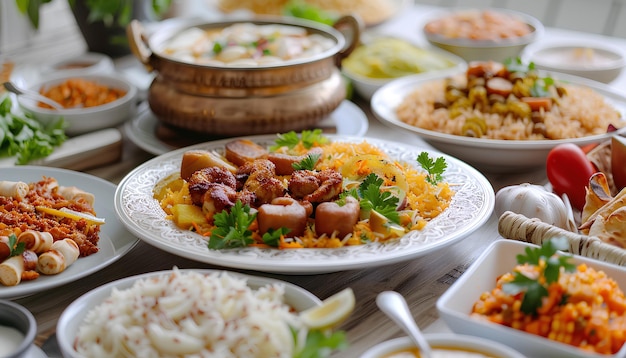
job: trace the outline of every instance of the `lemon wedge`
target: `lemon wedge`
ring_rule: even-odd
[[[304,324],[311,329],[324,329],[331,328],[340,324],[351,314],[355,306],[355,297],[352,288],[347,288],[325,299],[320,306],[313,307],[301,312],[300,317]]]
[[[405,228],[391,221],[386,217],[379,213],[375,210],[371,210],[369,218],[370,227],[374,231],[388,236],[397,237],[403,236],[406,232]]]
[[[105,219],[96,217],[88,213],[80,212],[72,210],[65,208],[57,209],[41,206],[36,206],[36,210],[47,214],[59,217],[68,218],[77,221],[81,219],[85,220],[90,224],[101,225],[105,223]]]

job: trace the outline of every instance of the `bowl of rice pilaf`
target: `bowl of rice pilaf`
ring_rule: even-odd
[[[483,170],[493,172],[512,172],[544,166],[548,151],[560,143],[569,142],[582,146],[603,141],[613,134],[626,131],[626,98],[603,84],[574,76],[552,73],[548,75],[534,68],[533,63],[525,64],[516,58],[504,62],[480,61],[470,63],[467,70],[456,74],[423,76],[419,78],[411,76],[395,80],[378,90],[374,95],[371,103],[374,114],[387,125],[409,131],[417,134],[436,148]]]

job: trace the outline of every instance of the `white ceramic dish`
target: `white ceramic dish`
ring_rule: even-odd
[[[41,180],[42,176],[55,177],[60,184],[66,186],[75,186],[95,195],[95,209],[98,216],[105,218],[106,222],[101,229],[99,245],[100,251],[87,257],[80,258],[72,265],[64,271],[56,275],[42,276],[35,280],[22,282],[15,286],[0,286],[0,298],[13,299],[45,291],[45,290],[78,280],[114,263],[136,245],[139,240],[129,233],[117,218],[113,206],[113,197],[117,187],[112,183],[88,174],[63,169],[34,166],[20,166],[2,170],[2,180],[33,182]]]
[[[42,87],[47,88],[62,83],[71,78],[80,78],[103,85],[123,90],[127,93],[124,96],[112,102],[97,106],[81,108],[70,108],[58,110],[39,107],[36,100],[22,96],[18,96],[18,102],[23,111],[31,113],[39,122],[48,123],[60,117],[64,118],[67,124],[66,133],[70,135],[77,135],[100,129],[114,127],[133,116],[136,111],[137,88],[118,74],[88,74],[74,75],[70,74],[41,80],[30,84],[29,89],[39,92]]]
[[[376,90],[395,79],[396,78],[379,79],[366,77],[353,72],[346,66],[342,67],[342,72],[351,82],[356,92],[363,98],[369,101]],[[432,52],[449,61],[453,64],[450,68],[439,70],[426,71],[419,74],[415,74],[414,76],[437,73],[447,73],[451,71],[464,71],[468,64],[461,58],[449,52],[445,51],[433,46],[425,47],[425,49]]]
[[[479,60],[490,60],[501,62],[508,58],[513,58],[518,56],[526,46],[542,36],[544,32],[544,27],[542,23],[534,17],[527,14],[507,9],[493,8],[478,9],[462,8],[451,8],[434,11],[427,16],[427,20],[422,27],[422,31],[426,39],[433,45],[457,55],[469,62]],[[487,10],[513,16],[527,23],[534,30],[529,34],[524,36],[498,40],[475,40],[463,38],[453,38],[431,33],[425,31],[424,27],[428,22],[455,14],[460,12],[471,11],[483,11]]]
[[[156,155],[160,155],[179,148],[173,146],[157,137],[155,133],[158,125],[158,119],[149,109],[144,107],[136,117],[125,123],[124,127],[125,133],[133,143],[147,152]],[[336,134],[340,135],[360,137],[365,135],[369,126],[368,120],[364,112],[354,103],[346,100],[342,102],[336,110],[330,114],[330,116],[317,124],[318,128],[336,128]]]
[[[524,253],[525,248],[537,246],[528,243],[506,239],[499,239],[490,245],[471,266],[437,301],[437,308],[440,315],[453,332],[492,339],[511,347],[528,357],[574,358],[595,357],[615,358],[626,356],[626,345],[615,355],[605,355],[591,354],[574,347],[497,324],[471,318],[469,314],[474,303],[483,292],[490,291],[495,285],[497,277],[511,270],[517,262],[516,255]],[[603,270],[607,275],[615,280],[622,289],[626,288],[626,268],[579,256],[574,256],[571,262],[577,265],[583,263],[598,270]]]
[[[309,249],[283,250],[252,248],[221,250],[209,250],[205,239],[199,234],[179,229],[171,220],[167,220],[163,211],[153,196],[153,188],[159,181],[180,170],[180,164],[183,153],[191,148],[223,151],[224,145],[229,139],[206,143],[176,150],[153,159],[141,165],[128,174],[119,184],[115,197],[115,208],[118,216],[129,230],[146,242],[170,253],[197,261],[228,267],[286,274],[309,274],[365,268],[408,260],[445,247],[462,239],[481,226],[493,212],[495,194],[491,185],[482,174],[463,162],[438,152],[376,139],[328,135],[331,140],[357,142],[366,141],[384,150],[392,158],[417,165],[415,158],[423,151],[429,152],[431,156],[443,156],[448,164],[443,180],[458,184],[453,187],[456,193],[448,209],[426,225],[422,231],[413,231],[401,238],[384,244],[375,243],[336,249]],[[276,135],[246,137],[264,146],[273,145]]]
[[[50,78],[67,74],[106,74],[115,72],[115,65],[110,57],[106,55],[97,53],[90,53],[88,52],[81,55],[50,62],[43,60],[38,64],[22,64],[16,63],[10,77],[11,81],[20,86],[26,88],[35,83]],[[87,63],[91,63],[90,66],[79,69],[59,69],[59,66],[70,63],[77,63],[75,62]]]
[[[499,358],[524,358],[523,355],[509,347],[495,341],[471,336],[448,333],[432,333],[430,334],[425,334],[425,338],[431,347],[449,348],[459,350],[467,349],[473,353],[481,353],[490,357]],[[369,349],[360,356],[360,358],[388,358],[390,354],[416,347],[409,337],[402,337],[389,340],[376,345]]]
[[[626,65],[626,54],[623,49],[598,42],[588,43],[578,41],[574,42],[561,42],[555,43],[535,43],[525,48],[521,56],[522,60],[526,62],[533,62],[538,69],[554,72],[559,72],[587,78],[600,82],[609,83],[616,79],[619,76]]]
[[[130,288],[137,280],[139,280],[171,274],[171,270],[148,273],[129,277],[114,281],[92,290],[81,296],[69,305],[62,313],[57,324],[56,330],[57,340],[65,358],[80,358],[73,346],[78,329],[87,313],[93,308],[102,302],[111,295],[111,291],[115,289],[121,290]],[[246,279],[249,287],[255,289],[271,284],[280,284],[284,285],[285,291],[285,302],[291,306],[297,311],[302,311],[321,304],[321,300],[311,293],[296,285],[275,279],[242,274],[233,272],[227,272],[232,276]],[[204,274],[219,272],[215,270],[189,269],[180,269],[181,273],[192,271]]]
[[[7,330],[3,341],[6,344],[0,348],[0,354],[5,358],[28,358],[37,333],[37,323],[32,313],[25,307],[9,300],[0,300],[0,327],[8,327],[14,331]],[[14,342],[7,341],[14,338]]]
[[[112,58],[104,54],[92,52],[88,52],[78,56],[61,60],[54,62],[41,65],[41,74],[46,78],[52,78],[60,76],[66,76],[71,75],[75,76],[79,75],[112,73],[115,71],[115,67]]]
[[[395,113],[396,109],[407,95],[429,81],[440,80],[446,77],[434,74],[417,77],[407,77],[396,80],[386,85],[377,91],[372,98],[371,105],[374,115],[386,125],[415,133],[437,149],[462,160],[482,170],[495,173],[518,172],[533,168],[544,167],[548,152],[558,144],[567,142],[576,144],[580,146],[603,141],[616,132],[573,139],[545,140],[503,140],[474,138],[443,133],[414,126],[401,121]],[[578,77],[564,74],[560,74],[558,78],[563,81],[592,88],[603,96],[622,113],[622,119],[626,121],[626,98],[611,88],[601,83]],[[626,132],[625,126],[618,133]]]

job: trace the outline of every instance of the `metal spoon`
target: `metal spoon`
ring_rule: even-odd
[[[4,82],[3,85],[7,90],[17,95],[21,95],[32,98],[40,102],[47,104],[55,109],[59,110],[65,108],[61,104],[47,97],[42,95],[35,91],[20,88],[11,82]]]
[[[393,291],[385,291],[378,294],[376,301],[378,307],[382,311],[397,324],[401,327],[406,334],[411,338],[418,348],[420,352],[420,357],[425,358],[431,358],[432,356],[431,348],[414,320],[406,302],[406,301],[402,295]]]

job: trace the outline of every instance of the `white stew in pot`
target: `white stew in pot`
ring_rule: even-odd
[[[308,32],[306,28],[296,26],[279,24],[257,24],[247,23],[238,23],[222,28],[203,29],[198,27],[192,27],[181,32],[168,41],[164,46],[162,54],[180,61],[204,65],[242,67],[253,67],[271,65],[278,65],[291,61],[311,58],[332,48],[338,43],[331,38],[318,34]]]

